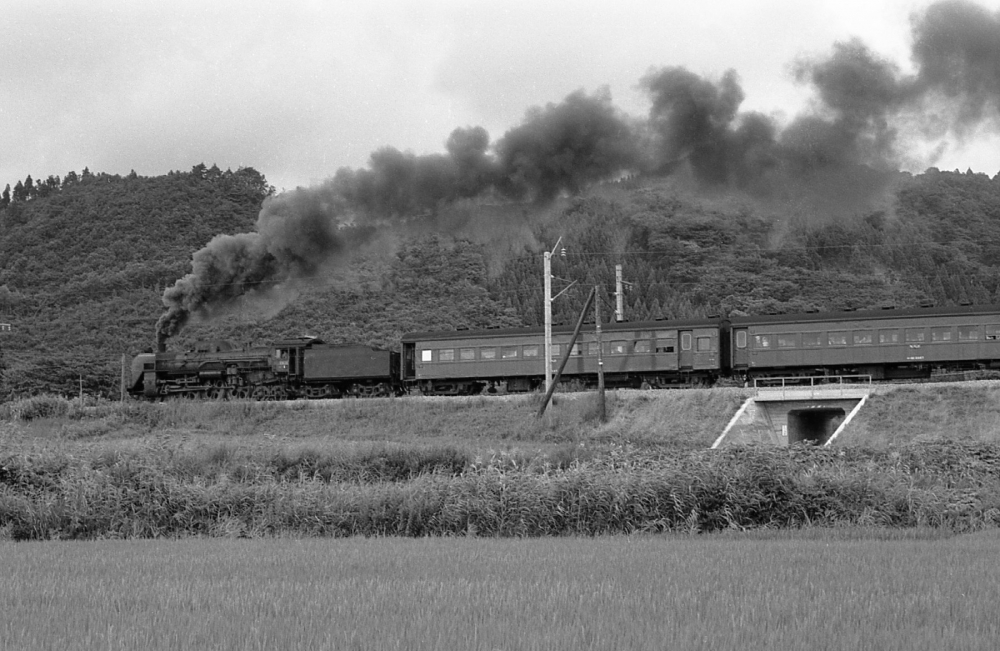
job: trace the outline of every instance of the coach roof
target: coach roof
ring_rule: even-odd
[[[729,319],[733,327],[771,324],[856,321],[894,319],[909,319],[925,317],[968,316],[996,315],[1000,318],[1000,305],[969,305],[965,306],[918,307],[897,309],[887,308],[876,310],[802,313],[746,316],[733,316]]]
[[[406,333],[400,340],[404,343],[414,343],[419,341],[463,339],[476,339],[500,337],[511,337],[536,335],[540,336],[544,334],[544,326],[534,326],[519,328],[502,328],[467,330],[450,330]],[[719,327],[723,321],[718,318],[703,318],[701,319],[609,322],[602,324],[602,331],[607,333],[660,330]],[[576,326],[564,324],[552,327],[553,334],[571,334]],[[595,323],[585,323],[581,332],[590,332],[594,330]]]

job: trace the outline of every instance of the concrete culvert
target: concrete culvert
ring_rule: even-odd
[[[826,443],[846,417],[845,409],[840,408],[815,408],[811,409],[792,410],[788,412],[788,443],[808,442],[820,445]]]

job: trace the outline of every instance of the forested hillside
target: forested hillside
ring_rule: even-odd
[[[219,233],[251,229],[264,198],[272,191],[263,176],[251,168],[223,172],[200,164],[187,173],[176,172],[153,178],[70,172],[63,180],[51,176],[47,184],[19,183],[0,215],[0,321],[12,324],[0,341],[4,370],[0,392],[10,395],[50,390],[68,394],[78,391],[81,379],[87,392],[106,393],[117,386],[122,354],[132,354],[151,345],[150,326],[162,310],[160,299],[164,287],[187,270],[191,252]]]
[[[613,311],[614,266],[622,263],[626,282],[625,317],[631,320],[738,312],[749,313],[913,305],[929,299],[940,304],[1000,302],[1000,177],[932,171],[917,176],[899,175],[890,209],[830,217],[771,211],[739,197],[705,199],[655,177],[597,185],[573,197],[542,204],[476,199],[461,204],[466,218],[455,227],[455,206],[439,206],[440,219],[427,221],[423,208],[419,228],[403,219],[379,225],[379,246],[307,283],[298,283],[274,308],[258,301],[233,301],[210,322],[194,321],[169,344],[180,349],[197,339],[224,337],[242,343],[261,343],[280,336],[310,334],[329,340],[394,346],[405,331],[466,326],[540,324],[542,316],[541,251],[563,238],[553,264],[556,291],[576,282],[555,304],[556,321],[574,321],[591,285],[600,285],[607,319]],[[251,168],[223,172],[200,164],[191,170],[152,178],[85,173],[39,184],[22,182],[0,204],[0,321],[12,326],[0,336],[0,397],[50,391],[75,395],[82,380],[86,393],[117,396],[121,358],[151,347],[164,289],[191,269],[191,256],[215,236],[253,231],[262,204],[272,191],[263,176]]]

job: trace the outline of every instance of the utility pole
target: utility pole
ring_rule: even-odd
[[[621,322],[624,320],[623,309],[623,266],[620,264],[616,264],[615,268],[616,278],[616,289],[615,293],[616,299],[616,305],[615,318],[616,322]]]
[[[545,384],[546,392],[550,392],[553,380],[552,369],[552,301],[564,293],[575,284],[575,281],[561,291],[555,296],[551,296],[552,288],[551,257],[553,252],[558,249],[561,241],[561,235],[552,250],[544,252],[543,259],[544,311],[544,330]],[[565,250],[562,255],[565,256]]]
[[[551,361],[552,353],[552,309],[551,286],[552,275],[551,274],[551,251],[544,251],[544,258],[543,270],[544,278],[544,362],[545,388],[547,393],[552,385],[552,365]]]
[[[4,358],[4,353],[3,348],[4,347],[0,346],[0,389],[2,389],[4,381],[3,380],[3,372],[5,367]],[[7,323],[0,323],[0,334],[7,334],[11,333],[11,324]]]
[[[601,312],[600,308],[601,302],[597,285],[594,289],[595,303],[595,334],[597,350],[598,390],[598,407],[599,419],[601,423],[606,422],[606,408],[605,385],[603,362]]]

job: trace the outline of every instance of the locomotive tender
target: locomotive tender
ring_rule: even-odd
[[[602,325],[602,355],[606,384],[613,387],[656,388],[709,385],[724,377],[743,382],[759,377],[833,375],[869,375],[874,379],[929,378],[933,372],[1000,368],[1000,305],[919,308],[612,323]],[[134,359],[132,395],[152,399],[171,397],[271,399],[393,395],[409,392],[436,395],[466,395],[484,392],[529,392],[544,386],[544,355],[543,328],[522,328],[423,332],[403,335],[400,352],[379,350],[357,345],[329,345],[311,337],[276,341],[269,347],[238,350],[216,341],[191,352],[144,354]],[[598,346],[593,328],[581,333],[570,353],[561,381],[568,389],[596,386]],[[553,327],[553,354],[558,359],[565,353],[573,334],[569,326]]]

